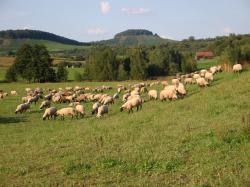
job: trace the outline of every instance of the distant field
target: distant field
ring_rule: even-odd
[[[198,68],[199,70],[203,69],[207,69],[214,65],[217,65],[218,63],[218,58],[213,58],[215,59],[209,59],[201,60],[197,62]]]
[[[250,71],[244,71],[241,75],[225,72],[215,75],[215,80],[210,87],[202,89],[195,85],[187,85],[188,94],[184,99],[162,102],[158,101],[148,101],[146,94],[142,95],[145,100],[141,111],[129,115],[126,111],[120,113],[119,108],[122,104],[121,98],[115,101],[115,104],[109,107],[109,114],[100,120],[90,114],[92,103],[87,102],[82,104],[86,107],[87,115],[82,119],[72,119],[67,118],[63,121],[59,119],[48,121],[42,121],[41,117],[43,112],[38,109],[40,103],[31,107],[31,111],[24,114],[14,114],[14,110],[21,100],[21,96],[25,95],[24,88],[28,87],[55,88],[78,85],[94,87],[104,85],[109,85],[115,88],[118,83],[127,85],[133,82],[78,82],[35,84],[13,83],[4,83],[0,84],[2,90],[9,91],[14,89],[18,91],[19,96],[9,96],[1,100],[0,115],[0,186],[133,186],[224,186],[228,187],[241,186],[248,186],[250,182],[249,174],[250,170],[250,102]],[[58,108],[64,107],[68,104],[52,104]],[[104,92],[113,95],[117,89]],[[163,86],[155,86],[151,88],[161,90]]]
[[[80,49],[89,48],[86,46],[68,45],[59,43],[57,42],[50,41],[44,40],[25,39],[24,39],[4,39],[4,41],[1,45],[0,43],[0,54],[4,52],[9,52],[7,51],[13,50],[14,51],[20,47],[25,43],[32,44],[44,44],[50,52],[51,51],[59,51],[73,49]]]

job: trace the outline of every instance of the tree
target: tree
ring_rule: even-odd
[[[187,53],[189,54],[185,54],[183,58],[182,57],[181,69],[183,73],[189,73],[195,71],[197,68],[197,64],[192,53]]]
[[[11,66],[7,71],[5,75],[5,79],[8,81],[13,82],[17,81],[17,76],[14,66]]]
[[[68,75],[68,71],[66,69],[64,64],[62,63],[61,62],[58,66],[57,75],[56,73],[57,81],[67,81]]]
[[[131,79],[140,80],[146,79],[147,76],[146,67],[147,60],[145,55],[142,49],[140,48],[133,48],[135,49],[131,49],[130,55],[131,65],[131,69],[130,73]]]
[[[54,75],[52,67],[52,60],[50,57],[49,53],[44,45],[36,45],[32,46],[28,44],[24,44],[21,48],[18,49],[15,60],[14,64],[10,67],[13,69],[8,72],[14,72],[19,75],[24,79],[30,81],[37,82],[54,81],[55,79],[56,78],[51,76]]]
[[[117,78],[119,81],[128,80],[129,77],[127,72],[125,71],[124,66],[123,64],[120,64],[118,70],[118,77]]]

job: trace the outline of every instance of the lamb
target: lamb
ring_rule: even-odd
[[[64,119],[64,116],[71,116],[71,119],[73,119],[73,118],[76,114],[76,113],[75,109],[71,107],[66,107],[68,108],[63,108],[59,110],[57,110],[56,114],[62,117],[60,118],[63,119]]]
[[[178,98],[177,96],[176,87],[170,86],[166,87],[165,86],[164,91],[163,89],[160,93],[160,100],[163,101],[167,99],[172,100],[172,99],[176,99]]]
[[[201,87],[206,87],[209,83],[203,78],[199,78],[197,79],[196,80],[197,84]]]
[[[47,108],[49,108],[51,106],[51,102],[48,100],[46,100],[42,102],[39,108],[41,110]]]
[[[240,73],[242,70],[243,69],[241,64],[236,64],[234,65],[233,66],[233,72],[236,73],[236,72]]]
[[[55,120],[56,116],[57,116],[57,109],[54,107],[49,107],[51,108],[47,108],[44,113],[42,119],[45,120],[46,120],[47,117],[48,121],[51,117],[51,120],[53,116]]]
[[[95,113],[97,113],[99,105],[100,106],[102,105],[98,102],[97,102],[93,104],[92,109],[92,115]]]
[[[205,79],[209,81],[213,81],[213,73],[210,72],[206,72],[205,75]]]
[[[134,98],[130,100],[129,100],[120,107],[120,109],[121,113],[124,109],[127,109],[129,113],[132,112],[133,112],[133,108],[136,107],[137,109],[137,111],[142,108],[142,103],[140,99],[138,98]]]
[[[18,92],[13,90],[9,93],[13,96],[19,95],[16,93]]]
[[[30,110],[30,102],[26,102],[28,103],[25,103],[18,105],[15,111],[15,114],[19,113],[17,112],[21,113],[26,112],[29,108]]]
[[[106,113],[107,115],[108,111],[108,105],[100,105],[102,106],[98,107],[97,118],[103,117],[102,116]]]
[[[157,90],[150,90],[148,93],[149,99],[152,100],[150,99],[155,99],[156,101],[157,97]]]
[[[85,114],[85,109],[83,105],[78,104],[78,105],[75,106],[76,114],[77,112],[77,118],[79,113],[82,119],[83,118]]]

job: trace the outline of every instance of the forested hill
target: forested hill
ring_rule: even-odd
[[[79,42],[75,40],[69,39],[55,34],[47,32],[36,30],[7,30],[5,31],[0,31],[0,38],[7,39],[31,39],[42,40],[46,40],[60,43],[64,44],[73,45],[90,45],[89,43],[85,43]]]
[[[153,33],[150,31],[143,29],[130,29],[119,33],[115,35],[115,38],[125,36],[135,36],[144,35],[153,36]]]

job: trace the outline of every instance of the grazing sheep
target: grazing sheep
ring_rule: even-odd
[[[123,100],[122,98],[123,102],[126,102],[128,97],[130,96],[130,93],[127,93],[123,95]]]
[[[18,105],[15,111],[15,114],[19,113],[17,112],[21,113],[26,112],[30,107],[30,103],[28,102],[26,103],[25,103]]]
[[[49,108],[51,106],[51,102],[48,100],[46,100],[42,102],[39,108],[41,110],[47,108]]]
[[[165,86],[164,91],[163,89],[160,93],[160,100],[163,101],[167,99],[172,100],[172,99],[176,99],[178,98],[177,95],[176,87],[170,86],[166,87]]]
[[[199,78],[197,79],[196,80],[197,84],[201,87],[205,87],[210,84],[203,78]]]
[[[49,95],[44,96],[44,99],[47,100],[51,100],[53,95],[52,93],[47,94]]]
[[[95,117],[99,118],[103,116],[103,115],[108,113],[108,105],[102,105],[98,107],[98,108],[97,116]]]
[[[243,69],[241,64],[236,64],[234,65],[233,66],[233,72],[236,73],[236,72],[240,73],[242,70]]]
[[[48,121],[51,117],[51,120],[53,116],[55,120],[56,116],[57,116],[57,109],[54,107],[49,107],[51,108],[47,108],[44,113],[42,119],[45,120],[46,120],[47,117]]]
[[[213,73],[210,72],[206,72],[205,75],[205,79],[209,81],[213,81]]]
[[[9,93],[13,96],[19,95],[16,93],[18,92],[13,90]]]
[[[156,101],[157,97],[157,90],[150,90],[148,93],[149,99],[152,100],[150,99],[155,99]]]
[[[80,105],[80,102],[73,102],[69,104],[69,107],[74,107],[72,106]]]
[[[211,68],[209,69],[212,74],[215,74],[217,71],[217,67],[215,66],[211,66],[213,67],[209,67]]]
[[[134,99],[129,100],[120,107],[120,109],[121,113],[124,109],[127,109],[129,113],[132,112],[133,112],[133,108],[136,107],[137,109],[137,111],[142,108],[142,103],[141,99],[137,98],[132,98]]]
[[[33,97],[31,96],[28,95],[28,96],[21,97],[23,98],[21,99],[23,103],[29,102],[27,101]]]
[[[42,95],[38,94],[34,96],[29,99],[28,102],[33,103],[34,101],[35,105],[36,105],[36,104],[40,97],[41,99],[42,97]]]
[[[131,91],[130,95],[140,95],[140,93],[138,89],[134,89],[136,90]]]
[[[195,73],[194,75],[193,73],[193,78],[196,79],[201,78],[201,76],[199,74]]]
[[[59,116],[61,116],[61,119],[64,119],[64,116],[71,116],[71,119],[73,119],[73,118],[76,114],[76,113],[75,109],[71,107],[66,107],[68,108],[63,108],[59,110],[57,110],[56,114]]]
[[[92,115],[95,113],[97,113],[99,105],[100,106],[102,105],[98,102],[97,102],[93,104],[92,109]]]
[[[102,103],[103,104],[105,105],[114,104],[114,100],[113,97],[109,96],[108,96],[106,97],[105,97]]]
[[[78,105],[75,106],[76,114],[77,112],[77,118],[79,113],[82,119],[83,118],[85,114],[85,109],[83,105],[78,104]]]
[[[185,78],[184,81],[185,84],[193,84],[193,78]]]
[[[187,93],[187,92],[183,84],[184,83],[179,83],[177,87],[177,91],[179,95],[183,98],[183,95],[184,97]]]

